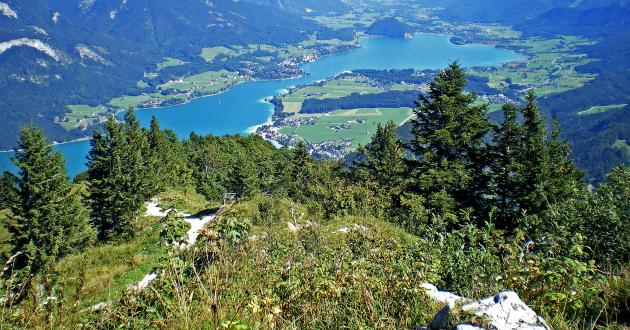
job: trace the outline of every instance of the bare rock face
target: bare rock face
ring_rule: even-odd
[[[429,326],[429,329],[447,329],[451,310],[455,308],[461,308],[462,311],[473,314],[484,320],[483,328],[477,325],[469,324],[460,324],[455,327],[459,330],[470,330],[487,328],[494,329],[543,330],[549,330],[547,323],[522,301],[514,291],[503,291],[494,296],[475,301],[455,295],[451,293],[442,291],[438,291],[436,287],[430,284],[423,284],[422,286],[430,297],[445,304],[445,307],[439,312],[436,315]]]

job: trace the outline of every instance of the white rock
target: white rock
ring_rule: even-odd
[[[0,2],[0,12],[5,16],[10,18],[17,19],[18,18],[17,14],[14,10],[10,8],[8,4],[3,2]]]
[[[345,234],[347,234],[351,232],[360,232],[367,233],[369,229],[368,227],[362,225],[356,224],[351,227],[343,227],[336,231],[336,233]]]
[[[154,199],[149,202],[145,203],[146,210],[145,215],[145,216],[158,217],[163,217],[167,216],[170,210],[162,210],[158,205],[158,201]]]
[[[476,301],[461,297],[451,293],[443,291],[439,291],[433,284],[425,283],[420,286],[425,289],[427,294],[432,298],[446,305],[433,319],[429,328],[434,329],[441,329],[447,327],[450,311],[457,305],[461,306],[462,310],[476,315],[483,319],[489,321],[486,325],[493,329],[541,330],[546,330],[550,329],[546,322],[522,301],[514,291],[504,291],[499,293],[495,296]],[[460,324],[455,327],[459,330],[473,330],[482,329],[477,326],[470,324]]]
[[[462,310],[471,312],[478,316],[488,318],[491,326],[497,329],[517,329],[546,330],[550,329],[544,320],[523,302],[515,292],[511,291],[504,291],[494,296],[470,303],[462,306]]]
[[[27,46],[36,49],[45,54],[51,57],[57,61],[61,61],[62,57],[60,53],[42,41],[37,39],[19,38],[21,39],[17,39],[4,42],[0,42],[0,55],[6,51],[13,47]]]
[[[292,233],[294,233],[298,232],[301,228],[302,227],[298,224],[291,222],[287,222],[287,230]]]
[[[188,239],[187,244],[183,245],[182,248],[187,248],[195,244],[197,240],[200,231],[204,226],[215,218],[215,214],[203,217],[195,217],[188,215],[184,217],[184,221],[190,224],[190,228],[187,233]]]
[[[449,292],[444,291],[440,291],[433,285],[429,283],[424,283],[419,286],[424,289],[428,296],[442,303],[447,305],[452,309],[458,302],[465,303],[471,302],[471,300],[466,298],[461,297]]]
[[[57,24],[58,21],[60,16],[60,13],[56,12],[54,12],[51,18],[52,22],[55,24]]]
[[[136,290],[142,290],[148,287],[149,284],[157,278],[157,273],[150,273],[145,276],[140,282],[135,285],[131,286],[131,289]]]

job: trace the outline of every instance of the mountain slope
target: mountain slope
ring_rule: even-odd
[[[305,15],[310,14],[314,14],[339,13],[348,11],[350,9],[346,4],[339,0],[246,0],[246,2],[269,6],[285,11],[293,13]]]
[[[64,114],[68,104],[85,104],[93,106],[104,104],[112,98],[127,94],[138,94],[141,90],[136,85],[146,71],[163,61],[163,57],[196,58],[201,52],[201,48],[222,45],[272,44],[277,45],[299,42],[313,33],[328,30],[313,22],[270,7],[228,0],[203,1],[199,0],[160,1],[154,0],[101,0],[97,1],[61,0],[0,0],[0,87],[3,91],[0,100],[0,111],[4,117],[0,125],[0,149],[13,148],[20,125],[32,122],[44,128],[51,138],[57,141],[85,136],[85,131],[66,131],[53,121]]]

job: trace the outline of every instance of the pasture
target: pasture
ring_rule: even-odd
[[[378,123],[383,124],[391,120],[398,124],[404,123],[412,114],[412,108],[368,108],[364,109],[339,110],[319,116],[314,125],[303,125],[299,127],[286,127],[281,129],[281,133],[287,135],[297,135],[306,140],[312,143],[320,143],[333,140],[348,139],[352,139],[352,145],[349,149],[354,150],[361,144],[365,145],[370,142],[372,136],[375,132]]]

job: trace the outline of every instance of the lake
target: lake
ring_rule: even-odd
[[[211,133],[215,135],[236,134],[246,134],[253,131],[255,127],[269,121],[273,111],[273,106],[263,101],[267,97],[279,94],[281,90],[298,85],[307,84],[333,76],[344,71],[359,69],[438,69],[443,68],[456,59],[465,67],[476,66],[497,66],[507,62],[524,59],[524,57],[512,51],[479,44],[457,45],[450,42],[449,37],[435,34],[417,34],[414,39],[372,38],[360,38],[361,48],[342,54],[326,57],[314,63],[305,64],[301,66],[307,75],[301,78],[277,81],[256,81],[240,84],[223,93],[194,100],[188,103],[169,107],[136,110],[136,114],[143,125],[147,127],[153,115],[158,119],[162,128],[172,129],[183,139],[188,137],[192,131],[202,136]],[[89,140],[55,145],[55,150],[63,153],[66,158],[69,175],[73,176],[85,170],[86,155],[89,149]],[[11,152],[0,153],[0,170],[15,170],[9,159]]]

